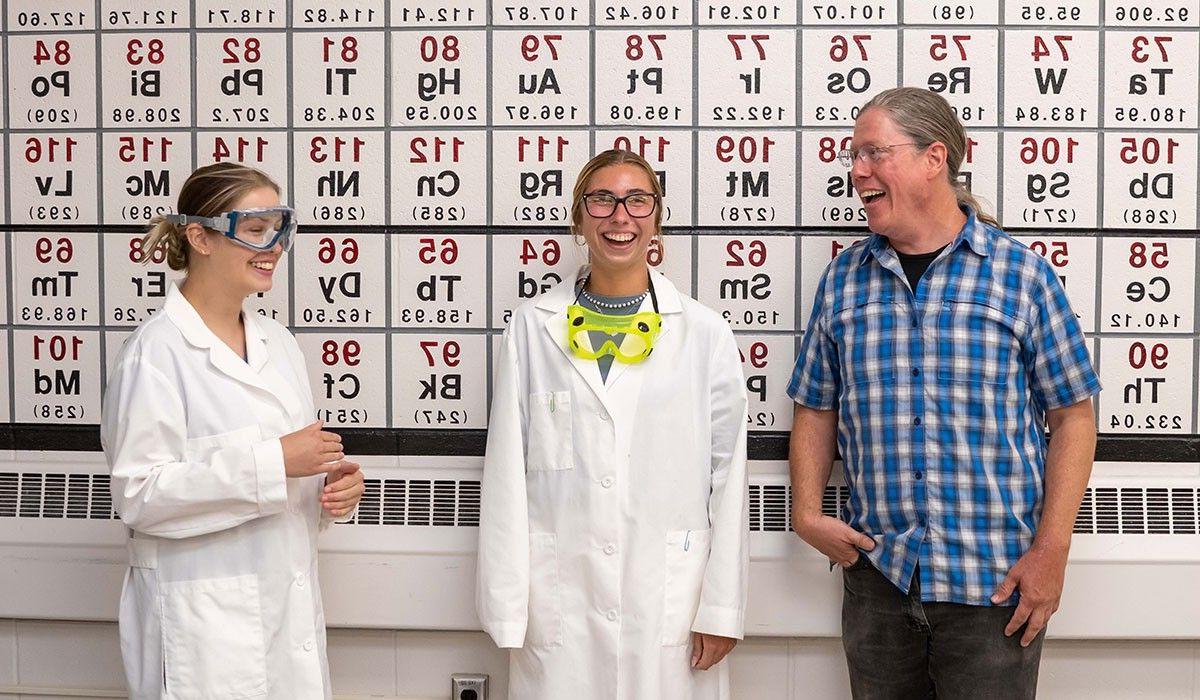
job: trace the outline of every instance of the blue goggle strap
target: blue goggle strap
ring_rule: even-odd
[[[206,217],[178,214],[165,214],[163,219],[180,226],[185,226],[194,223],[223,234],[227,235],[234,230],[229,214],[224,214],[218,217]]]

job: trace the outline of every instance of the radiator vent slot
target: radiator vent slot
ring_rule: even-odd
[[[1075,534],[1180,535],[1200,535],[1200,488],[1116,488],[1102,487],[1086,489],[1074,527]],[[755,532],[791,531],[791,487],[751,484],[749,493],[750,531]],[[822,495],[822,514],[838,517],[848,497],[847,486],[829,486]]]
[[[1086,489],[1073,531],[1078,534],[1179,535],[1200,535],[1200,488],[1164,487],[1138,488],[1099,487]],[[365,490],[355,518],[344,524],[449,527],[475,527],[479,526],[481,486],[478,480],[365,479]],[[63,520],[113,520],[118,518],[112,504],[109,474],[0,472],[0,518]],[[791,532],[791,488],[785,484],[750,484],[748,496],[751,532]],[[820,505],[824,514],[838,518],[849,495],[846,486],[827,486]]]
[[[1200,501],[1200,489],[1156,487],[1150,488],[1087,488],[1073,530],[1078,534],[1163,534],[1194,535],[1200,533],[1200,520],[1198,516]]]
[[[106,474],[0,472],[0,517],[33,518],[60,520],[71,519],[112,520],[119,518],[113,508],[110,490],[110,476]]]
[[[480,481],[376,479],[366,479],[364,492],[356,517],[344,524],[429,526],[444,527],[478,527],[480,511]]]
[[[750,532],[790,532],[792,528],[790,489],[788,485],[750,484],[749,492]],[[826,488],[822,501],[822,513],[837,518],[848,495],[846,487],[840,486],[831,486]]]

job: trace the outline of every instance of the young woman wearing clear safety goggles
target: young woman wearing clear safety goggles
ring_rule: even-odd
[[[251,697],[275,700],[330,697],[322,606],[317,578],[316,532],[353,511],[364,488],[358,465],[345,461],[340,437],[313,421],[315,411],[303,355],[287,328],[247,307],[248,296],[271,291],[281,257],[291,246],[296,226],[292,209],[280,205],[278,186],[261,172],[235,163],[218,163],[195,171],[179,191],[178,214],[160,217],[143,240],[143,251],[165,247],[168,266],[187,275],[181,284],[172,284],[159,310],[137,328],[123,346],[108,381],[102,416],[101,440],[112,475],[113,504],[129,531],[130,564],[122,590],[118,620],[127,682],[131,697]]]

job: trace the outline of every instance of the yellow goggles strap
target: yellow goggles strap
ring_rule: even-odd
[[[650,355],[662,325],[662,316],[656,312],[642,312],[630,315],[610,315],[600,313],[576,304],[567,307],[568,335],[567,339],[568,345],[576,356],[590,360],[597,359],[605,355],[613,355],[616,360],[628,364],[638,363]],[[589,332],[599,332],[609,336],[598,348],[593,348]],[[619,348],[613,338],[622,334],[624,337]]]

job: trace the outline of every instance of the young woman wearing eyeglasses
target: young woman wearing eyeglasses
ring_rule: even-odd
[[[511,648],[509,690],[510,698],[642,699],[671,697],[712,700],[729,698],[728,664],[721,662],[742,635],[748,566],[745,387],[734,336],[722,317],[681,293],[645,261],[648,245],[661,234],[662,188],[653,168],[636,154],[611,149],[593,158],[582,170],[573,194],[572,231],[585,242],[590,263],[541,297],[517,309],[504,335],[497,361],[482,490],[477,605],[482,625],[500,647]]]
[[[331,692],[325,654],[324,620],[317,578],[316,536],[320,528],[353,510],[364,488],[357,464],[344,461],[340,438],[312,421],[315,412],[305,365],[294,337],[282,326],[243,307],[247,295],[270,290],[283,253],[289,249],[295,231],[294,212],[280,205],[278,186],[260,171],[229,162],[200,168],[181,187],[177,213],[158,218],[142,242],[146,252],[165,244],[170,268],[187,272],[184,282],[169,289],[163,307],[125,342],[108,381],[102,418],[102,441],[111,472],[114,507],[130,531],[129,562],[119,608],[119,633],[129,692],[132,698],[330,698]]]

